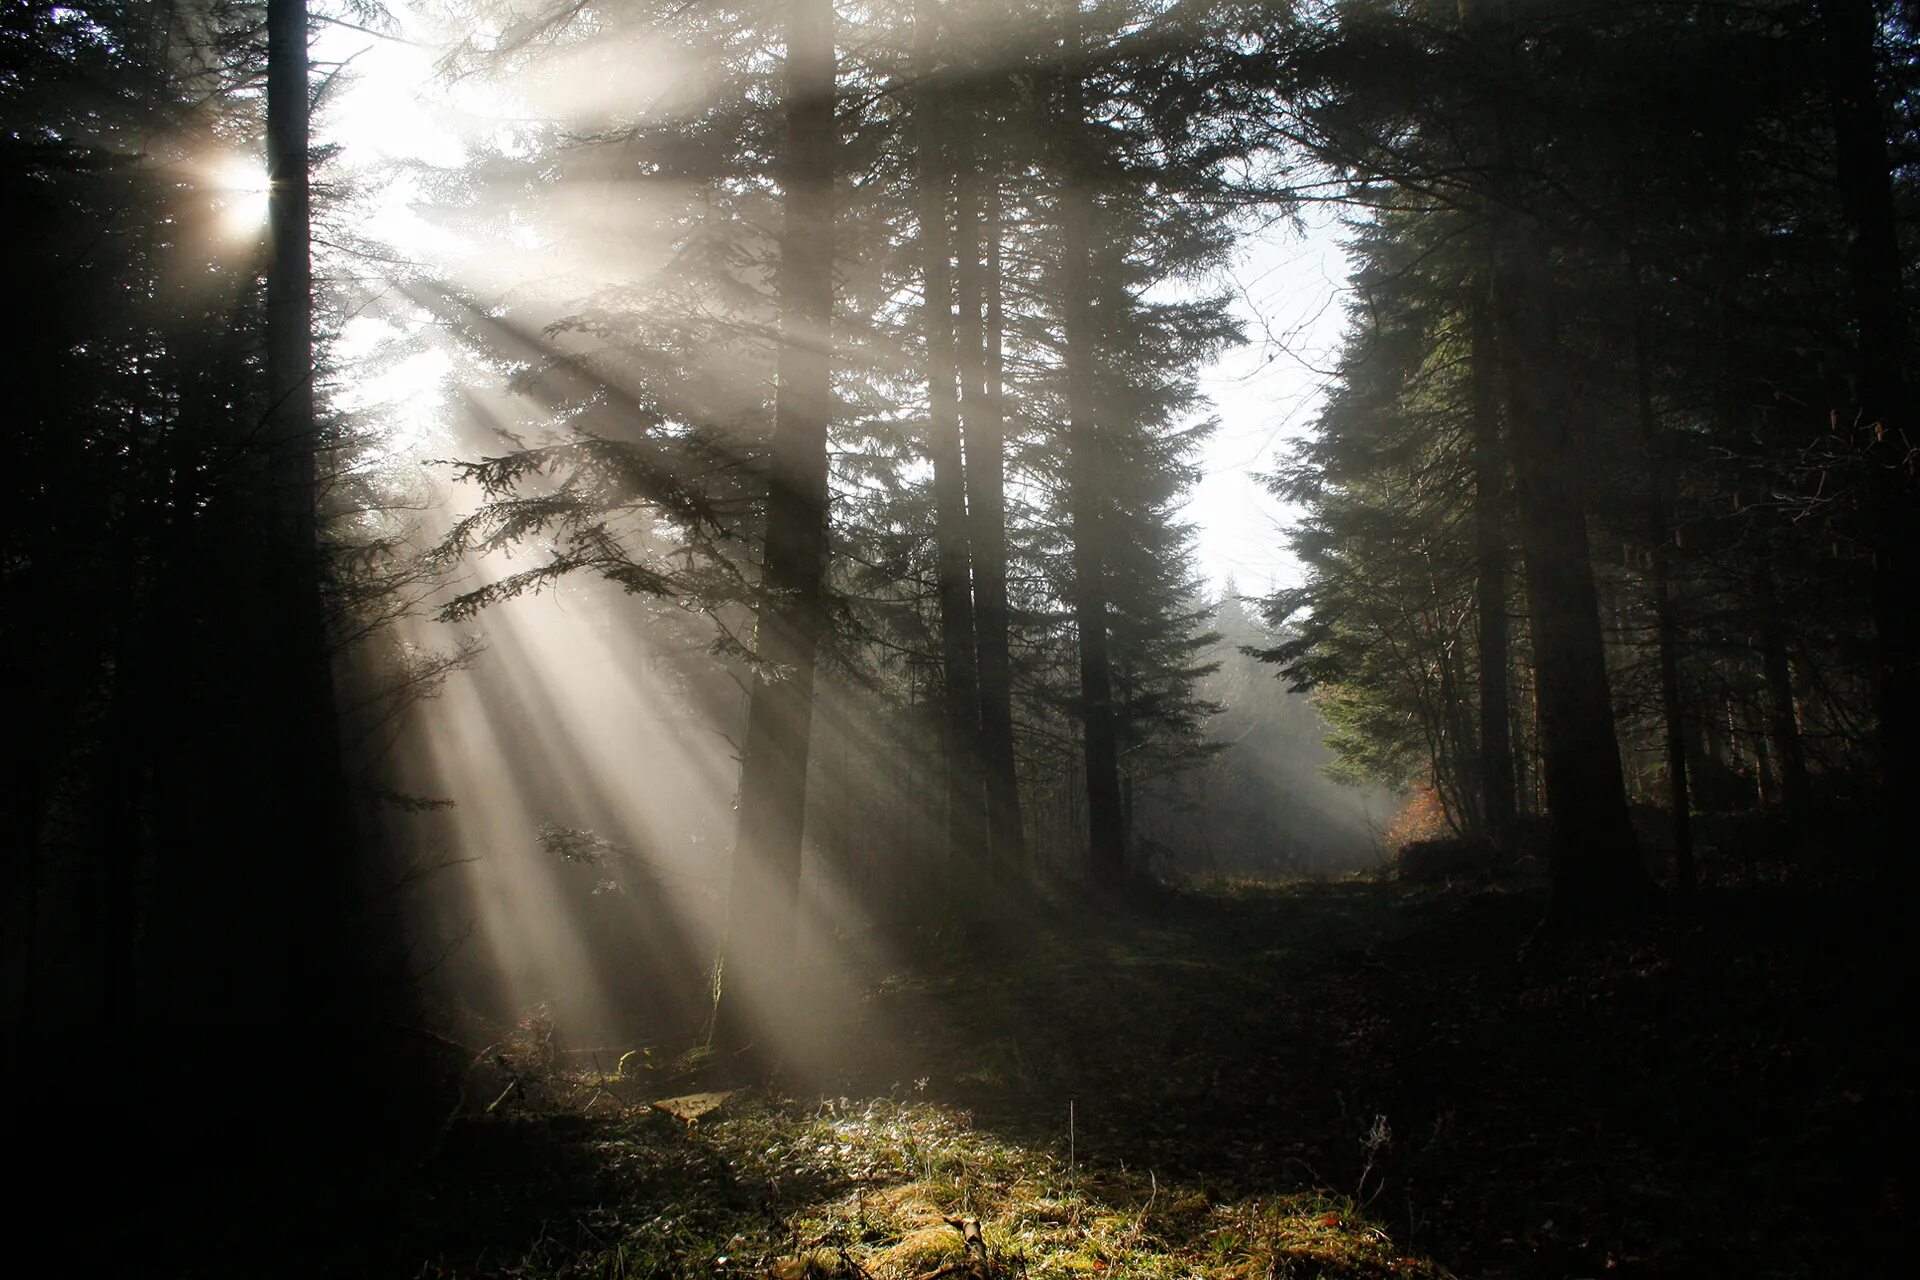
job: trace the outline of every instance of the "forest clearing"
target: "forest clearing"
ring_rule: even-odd
[[[461,1066],[464,1100],[423,1159],[335,1199],[269,1204],[258,1222],[225,1206],[210,1223],[170,1205],[139,1239],[146,1254],[185,1226],[186,1275],[272,1274],[452,1277],[774,1276],[782,1280],[909,1280],[913,1277],[1483,1277],[1894,1274],[1901,1214],[1871,1096],[1887,1030],[1872,1014],[1879,994],[1855,981],[1875,949],[1845,922],[1858,907],[1828,889],[1809,900],[1776,884],[1715,889],[1703,918],[1667,919],[1607,944],[1523,955],[1543,902],[1524,876],[1415,887],[1383,877],[1178,892],[1099,918],[1064,907],[992,955],[951,954],[932,973],[851,974],[806,1063],[765,1081],[705,1052],[570,1049],[537,1017]],[[978,1222],[986,1252],[976,1261],[949,1219]]]
[[[1912,294],[1920,252],[1920,0],[12,0],[0,9],[0,291],[17,326],[0,359],[0,669],[10,685],[0,775],[0,1137],[34,1274],[940,1280],[1901,1275],[1916,1137],[1911,911],[1920,843],[1920,455]]]

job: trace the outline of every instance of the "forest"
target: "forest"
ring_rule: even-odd
[[[1920,3],[1886,0],[13,0],[0,9],[0,270],[16,333],[0,350],[0,669],[17,681],[0,803],[0,1095],[22,1274],[798,1280],[1216,1280],[1897,1275],[1914,1196],[1913,962],[1901,941],[1920,790],[1920,526],[1910,285],[1920,261]],[[1224,480],[1258,486],[1260,562],[1223,573]],[[1343,264],[1323,306],[1275,262],[1290,252]],[[1325,312],[1327,351],[1271,308]]]

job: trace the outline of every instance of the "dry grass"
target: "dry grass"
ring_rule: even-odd
[[[719,1063],[670,1060],[570,1077],[566,1059],[495,1112],[454,1126],[439,1162],[360,1214],[365,1266],[327,1257],[306,1275],[683,1277],[687,1280],[983,1280],[947,1218],[979,1222],[993,1280],[1126,1276],[1173,1280],[1418,1276],[1528,1277],[1873,1274],[1903,1189],[1877,1172],[1886,1141],[1876,1098],[1911,1098],[1910,1085],[1877,1086],[1888,1003],[1859,978],[1878,954],[1850,902],[1729,893],[1620,937],[1524,952],[1544,898],[1528,883],[1450,889],[1383,879],[1181,896],[1118,916],[1063,917],[1038,941],[954,970],[856,984],[858,1018],[836,1020],[831,1079],[832,1101],[799,1101],[749,1088],[691,1123],[654,1111],[653,1101],[752,1083]],[[478,1108],[506,1090],[490,1080],[467,1092]],[[507,1061],[541,1059],[539,1035]],[[340,1235],[302,1237],[337,1252]]]
[[[445,1260],[421,1275],[652,1277],[768,1276],[780,1280],[909,1280],[934,1273],[998,1280],[1076,1280],[1109,1275],[1168,1280],[1263,1280],[1270,1277],[1388,1277],[1444,1275],[1439,1267],[1408,1255],[1349,1202],[1324,1192],[1217,1202],[1205,1188],[1172,1184],[1150,1172],[1077,1167],[1060,1151],[1016,1144],[974,1127],[959,1111],[917,1100],[832,1101],[809,1107],[763,1095],[742,1094],[693,1127],[665,1120],[636,1104],[595,1120],[584,1131],[552,1127],[612,1164],[622,1199],[598,1204],[591,1222],[547,1223],[536,1244],[520,1256]],[[962,1238],[949,1219],[977,1219],[987,1247],[986,1268],[968,1271]],[[494,1119],[481,1123],[503,1128],[532,1122]]]

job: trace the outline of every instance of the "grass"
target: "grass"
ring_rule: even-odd
[[[771,1276],[779,1280],[906,1280],[966,1263],[961,1233],[949,1219],[978,1221],[988,1250],[981,1276],[1063,1280],[1110,1275],[1169,1280],[1251,1280],[1255,1277],[1420,1277],[1446,1274],[1432,1262],[1411,1256],[1349,1199],[1314,1191],[1219,1200],[1204,1187],[1163,1180],[1152,1171],[1080,1168],[1058,1149],[1021,1145],[975,1127],[962,1111],[916,1098],[840,1099],[804,1104],[763,1092],[734,1093],[711,1117],[689,1126],[641,1104],[623,1104],[582,1127],[533,1116],[476,1122],[463,1139],[523,1154],[530,1144],[554,1152],[569,1144],[596,1171],[592,1210],[560,1221],[544,1215],[524,1249],[498,1243],[433,1259],[416,1274],[425,1277],[656,1277]],[[449,1166],[468,1193],[467,1207],[500,1222],[503,1204],[475,1205],[474,1151],[466,1148]],[[494,1194],[540,1198],[523,1177]]]
[[[470,1081],[468,1108],[427,1163],[396,1170],[339,1205],[299,1207],[308,1225],[261,1224],[235,1262],[196,1237],[192,1274],[385,1277],[628,1277],[805,1280],[1057,1280],[1128,1275],[1157,1280],[1455,1276],[1493,1279],[1887,1275],[1912,1177],[1901,1166],[1914,1085],[1882,979],[1895,971],[1864,903],[1831,890],[1725,889],[1631,934],[1564,947],[1527,946],[1544,904],[1539,886],[1515,881],[1420,887],[1358,881],[1190,892],[1099,911],[1059,909],[1023,940],[936,970],[847,972],[821,1002],[819,1051],[772,1082],[729,1077],[730,1061],[654,1054],[575,1063],[531,1016],[507,1056],[533,1079],[518,1093],[493,1078]],[[690,1125],[650,1105],[671,1095],[733,1091]],[[979,1221],[991,1277],[970,1262],[950,1218]]]

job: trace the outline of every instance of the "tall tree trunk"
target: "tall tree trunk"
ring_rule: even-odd
[[[1806,833],[1810,819],[1811,788],[1796,710],[1786,632],[1780,616],[1780,605],[1772,571],[1771,522],[1763,518],[1759,531],[1762,541],[1754,560],[1750,581],[1757,626],[1757,639],[1767,706],[1767,745],[1778,776],[1780,798],[1790,829],[1797,834]]]
[[[1063,286],[1063,333],[1067,381],[1067,482],[1073,576],[1071,603],[1076,625],[1084,757],[1087,791],[1090,865],[1097,882],[1116,883],[1125,872],[1125,853],[1105,584],[1104,449],[1095,403],[1097,334],[1092,295],[1094,220],[1097,211],[1093,175],[1083,156],[1081,139],[1086,127],[1085,93],[1075,62],[1083,39],[1077,21],[1067,47],[1068,72],[1062,77],[1063,188],[1060,194]]]
[[[1854,379],[1859,424],[1874,429],[1866,461],[1874,470],[1882,539],[1875,552],[1872,576],[1872,608],[1878,644],[1879,741],[1883,784],[1885,840],[1876,872],[1887,888],[1909,889],[1914,875],[1910,809],[1920,775],[1920,679],[1916,678],[1916,633],[1913,612],[1920,597],[1920,554],[1914,549],[1920,526],[1906,449],[1913,426],[1911,395],[1905,378],[1909,333],[1885,119],[1878,91],[1876,42],[1877,10],[1872,0],[1821,0],[1819,7],[1840,197],[1848,234],[1847,259],[1855,334]]]
[[[828,527],[828,428],[833,406],[830,381],[835,137],[835,77],[831,0],[790,0],[788,7],[784,152],[780,169],[784,198],[779,290],[781,308],[774,429],[770,450],[765,539],[756,629],[757,662],[751,686],[722,973],[715,1026],[730,1043],[749,1044],[760,1030],[778,1031],[790,981],[800,874],[815,663],[822,626]]]
[[[334,698],[318,520],[321,430],[315,400],[311,237],[308,18],[305,0],[270,0],[268,8],[267,163],[269,180],[266,368],[269,400],[264,432],[267,491],[261,508],[267,538],[268,622],[263,641],[271,650],[273,707],[252,710],[274,793],[267,823],[287,822],[277,868],[261,880],[281,902],[246,904],[272,918],[256,925],[286,957],[296,998],[309,1003],[299,1016],[310,1024],[295,1035],[339,1034],[345,1011],[345,922],[350,898],[345,781]],[[261,831],[236,833],[251,848]]]
[[[267,120],[270,254],[267,297],[268,317],[269,442],[273,481],[287,488],[276,496],[289,524],[285,535],[312,544],[315,530],[315,456],[317,449],[313,368],[310,171],[309,160],[309,75],[306,0],[268,0],[268,115]]]
[[[264,409],[256,423],[216,413],[211,424],[231,437],[196,441],[195,412],[183,410],[173,424],[174,439],[229,451],[232,462],[210,485],[204,511],[174,513],[208,533],[198,540],[183,526],[166,535],[175,556],[195,547],[203,557],[171,566],[164,619],[196,620],[193,638],[171,649],[195,664],[151,693],[152,717],[170,727],[184,760],[155,759],[157,775],[178,780],[197,766],[216,791],[200,808],[169,795],[150,817],[160,841],[143,938],[142,1014],[148,1026],[197,1044],[242,1039],[266,1059],[282,1060],[323,1042],[363,1057],[371,1027],[354,1000],[347,931],[352,892],[346,785],[335,706],[318,505],[322,431],[316,408],[310,177],[308,15],[304,0],[267,0],[266,156],[269,185],[265,254]],[[284,1170],[296,1151],[316,1169],[369,1129],[351,1080],[293,1118],[271,1103],[271,1082],[247,1078],[228,1097],[229,1119],[259,1161]],[[157,1063],[142,1079],[152,1124],[175,1135],[189,1123],[163,1100],[199,1087],[205,1062],[185,1053]],[[263,1130],[290,1122],[298,1127],[297,1139],[267,1142]],[[175,726],[168,711],[190,706],[197,720]],[[211,562],[219,589],[203,586]],[[189,704],[194,682],[207,696]]]
[[[1880,15],[1874,0],[1819,0],[1840,199],[1847,232],[1847,261],[1855,336],[1853,376],[1857,424],[1872,431],[1865,455],[1880,537],[1872,563],[1871,604],[1876,644],[1883,835],[1876,862],[1879,934],[1887,953],[1877,966],[1883,985],[1877,1006],[1883,1009],[1913,1006],[1916,971],[1898,923],[1911,902],[1916,876],[1912,807],[1920,779],[1920,665],[1914,611],[1920,604],[1920,522],[1911,451],[1916,422],[1905,367],[1912,354],[1885,115],[1881,104],[1876,43]],[[1874,1113],[1883,1119],[1889,1151],[1909,1147],[1917,1123],[1910,1088],[1917,1064],[1910,1038],[1889,1029],[1895,1024],[1883,1017],[1873,1019],[1879,1042],[1869,1093]]]
[[[926,354],[929,403],[929,449],[933,470],[937,586],[943,671],[943,740],[947,763],[946,806],[948,842],[954,865],[968,864],[983,855],[985,842],[985,800],[980,767],[980,707],[975,656],[975,627],[969,535],[954,335],[953,286],[947,198],[951,183],[941,121],[955,103],[940,89],[935,8],[931,0],[917,0],[914,14],[916,83],[914,123],[923,286],[922,328]]]
[[[1644,304],[1636,301],[1634,352],[1638,430],[1648,475],[1648,528],[1659,669],[1670,826],[1674,847],[1675,888],[1682,894],[1691,894],[1697,886],[1697,869],[1693,850],[1685,711],[1679,677],[1680,633],[1672,583],[1671,549],[1674,544],[1670,460],[1663,444],[1653,401],[1652,357]]]
[[[1510,225],[1494,287],[1505,396],[1515,468],[1515,492],[1529,603],[1543,776],[1552,841],[1550,919],[1562,924],[1595,921],[1646,910],[1655,892],[1638,853],[1627,809],[1584,513],[1580,440],[1565,406],[1550,390],[1557,372],[1556,328],[1541,229],[1516,219]]]
[[[1515,836],[1515,777],[1508,689],[1510,660],[1508,618],[1507,465],[1498,416],[1492,301],[1484,293],[1474,302],[1472,366],[1473,459],[1475,482],[1476,611],[1479,718],[1478,775],[1481,813],[1487,835],[1503,850],[1510,850]]]
[[[1527,197],[1520,185],[1523,122],[1510,118],[1496,100],[1482,106],[1480,150],[1514,188],[1502,193],[1507,210],[1494,212],[1491,301],[1527,595],[1541,776],[1550,826],[1551,922],[1564,925],[1644,911],[1657,892],[1638,854],[1629,814],[1605,667],[1605,654],[1586,530],[1579,439],[1562,397],[1554,392],[1559,363],[1547,247],[1537,217],[1512,210]],[[1485,31],[1488,68],[1509,82],[1521,81],[1517,50],[1489,22],[1513,16],[1509,0],[1459,0],[1462,28]]]
[[[1005,484],[1001,235],[997,169],[979,167],[966,121],[956,139],[955,167],[958,177],[959,340],[970,544],[973,564],[975,637],[978,666],[981,764],[987,792],[988,836],[993,862],[1004,872],[1024,865],[1025,850],[1013,733]]]

